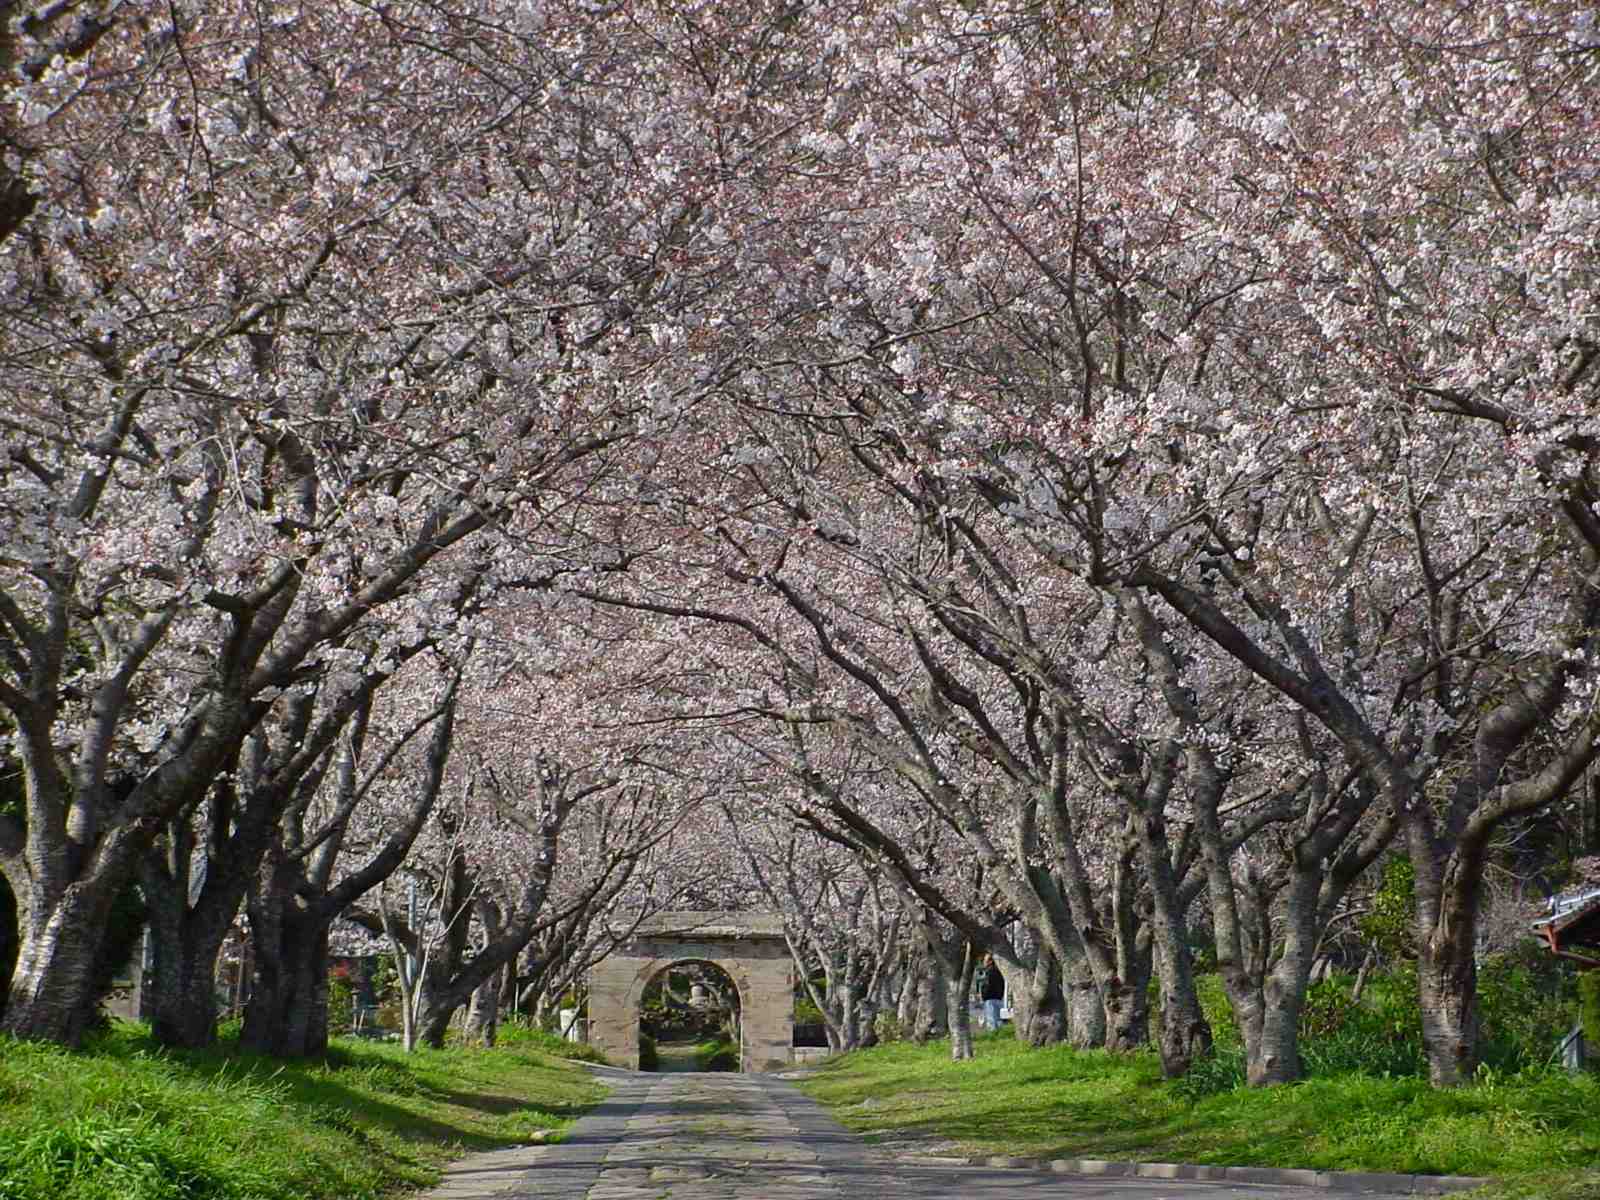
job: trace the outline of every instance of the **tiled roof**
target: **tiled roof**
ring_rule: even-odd
[[[1556,935],[1582,925],[1580,940],[1588,941],[1592,938],[1600,938],[1600,885],[1560,894],[1551,898],[1548,912],[1531,922],[1534,929],[1549,936]]]

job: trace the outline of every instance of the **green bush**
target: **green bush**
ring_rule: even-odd
[[[535,1027],[530,1020],[520,1019],[503,1023],[500,1027],[498,1045],[531,1048],[552,1056],[575,1061],[604,1064],[607,1060],[598,1049],[585,1043],[566,1040],[553,1032]]]
[[[1600,970],[1589,970],[1578,976],[1578,988],[1580,1015],[1586,1051],[1591,1069],[1600,1069]]]
[[[1185,1074],[1171,1081],[1169,1087],[1174,1094],[1190,1101],[1198,1101],[1206,1097],[1226,1093],[1245,1086],[1247,1077],[1245,1053],[1236,1038],[1232,1046],[1215,1048],[1212,1055],[1196,1060]]]
[[[1419,992],[1415,964],[1404,961],[1391,970],[1373,975],[1360,1002],[1351,1001],[1352,978],[1336,975],[1308,989],[1300,1030],[1302,1059],[1307,1077],[1357,1073],[1378,1077],[1425,1077],[1426,1061],[1421,1035]],[[1530,941],[1524,947],[1488,959],[1479,972],[1479,1003],[1483,1034],[1478,1049],[1487,1070],[1504,1074],[1546,1067],[1561,1036],[1571,1027],[1576,1007],[1568,970]],[[1219,977],[1207,974],[1196,979],[1202,1007],[1216,1034],[1217,1052],[1211,1060],[1198,1065],[1176,1090],[1194,1099],[1242,1085],[1245,1077],[1243,1056],[1231,1009]]]
[[[655,1071],[659,1069],[659,1058],[655,1039],[647,1034],[640,1033],[639,1067],[640,1071]]]
[[[1390,973],[1370,979],[1366,993],[1360,1003],[1350,999],[1352,980],[1337,975],[1309,988],[1300,1026],[1301,1054],[1307,1075],[1329,1075],[1350,1073],[1402,1077],[1426,1074],[1416,971],[1408,962]]]
[[[1228,1050],[1239,1049],[1242,1044],[1234,1019],[1233,1010],[1220,976],[1214,972],[1195,975],[1195,985],[1202,1012],[1213,1033],[1214,1044],[1219,1054]]]
[[[328,1030],[331,1035],[345,1034],[353,1028],[355,1009],[355,992],[347,969],[335,968],[330,973],[328,985]]]
[[[1381,885],[1372,895],[1370,912],[1360,920],[1357,926],[1362,936],[1389,961],[1415,958],[1413,931],[1416,911],[1415,869],[1410,859],[1401,854],[1390,858],[1384,866]]]
[[[727,1037],[723,1036],[697,1045],[695,1052],[697,1069],[701,1071],[711,1071],[736,1072],[740,1070],[740,1062],[738,1050]]]
[[[1479,1050],[1482,1062],[1503,1073],[1549,1065],[1559,1040],[1570,1030],[1577,1014],[1577,999],[1571,969],[1531,938],[1516,949],[1490,957],[1479,970],[1478,993],[1482,1033]]]
[[[904,1040],[905,1033],[895,1012],[888,1010],[876,1012],[873,1019],[873,1028],[880,1044],[890,1044]]]
[[[793,1017],[795,1024],[824,1024],[824,1015],[808,994],[803,994],[796,997]]]
[[[1307,1077],[1355,1073],[1406,1078],[1425,1074],[1426,1064],[1422,1045],[1415,968],[1404,963],[1397,970],[1371,979],[1360,1003],[1351,1001],[1352,979],[1345,976],[1333,976],[1309,989],[1301,1016],[1300,1052]],[[1195,981],[1203,1012],[1215,1031],[1215,1054],[1195,1064],[1186,1075],[1171,1085],[1177,1094],[1192,1100],[1242,1087],[1246,1080],[1245,1054],[1220,977],[1206,974]]]

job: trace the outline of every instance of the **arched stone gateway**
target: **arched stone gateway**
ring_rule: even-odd
[[[713,963],[729,976],[740,993],[741,1070],[748,1072],[782,1070],[791,1063],[793,1028],[793,967],[780,916],[763,912],[676,912],[658,914],[640,923],[632,939],[588,972],[589,1041],[615,1064],[638,1069],[640,1000],[649,981],[673,963],[698,960]]]

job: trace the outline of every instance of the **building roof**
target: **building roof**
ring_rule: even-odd
[[[1592,886],[1564,893],[1551,898],[1548,911],[1531,923],[1534,930],[1545,937],[1554,952],[1560,953],[1568,945],[1600,946],[1600,886]]]

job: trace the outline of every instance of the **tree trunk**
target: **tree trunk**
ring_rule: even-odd
[[[508,1010],[512,1011],[514,1020],[517,992],[517,962],[511,962],[499,974],[497,1001],[498,1010],[502,1015]]]
[[[1299,864],[1284,895],[1280,954],[1262,980],[1256,1043],[1247,1042],[1247,1080],[1251,1086],[1267,1086],[1299,1080],[1305,1073],[1298,1049],[1300,1019],[1315,957],[1319,931],[1318,902],[1325,885],[1320,872],[1313,864]],[[1263,924],[1271,919],[1263,913]]]
[[[837,1053],[856,1048],[860,1041],[864,1006],[859,989],[853,980],[847,979],[829,988],[832,994],[826,998],[829,1002],[823,1009],[825,1019],[824,1026],[830,1050]]]
[[[913,1032],[913,1040],[918,1044],[943,1036],[949,1029],[948,988],[949,974],[939,956],[930,953],[923,957],[924,972],[919,983],[916,1021]]]
[[[160,869],[159,864],[145,863],[139,874],[149,913],[150,968],[144,979],[145,1006],[156,1042],[169,1047],[200,1048],[214,1044],[217,1024],[216,965],[246,887],[242,882],[207,878],[193,905],[189,901],[189,880],[186,868],[174,875]]]
[[[1210,1056],[1214,1037],[1201,1009],[1194,984],[1192,960],[1185,937],[1184,922],[1170,860],[1164,817],[1158,810],[1153,810],[1140,821],[1141,844],[1150,881],[1153,909],[1150,925],[1154,953],[1159,959],[1161,998],[1159,1051],[1165,1078],[1178,1078],[1187,1072],[1196,1059]]]
[[[1418,963],[1422,1032],[1431,1083],[1436,1087],[1457,1087],[1470,1081],[1475,1068],[1480,1019],[1477,1000],[1475,955],[1471,937],[1459,937],[1459,930],[1446,927],[1424,944]]]
[[[1175,1078],[1184,1075],[1196,1061],[1209,1057],[1213,1049],[1213,1034],[1200,1006],[1189,962],[1164,966],[1160,977],[1161,991],[1160,1033],[1159,1049],[1164,1077]],[[1183,956],[1186,961],[1188,954],[1185,946]]]
[[[465,1033],[468,1041],[489,1048],[495,1046],[499,1020],[499,998],[502,972],[497,972],[475,990],[468,1010]]]
[[[1427,817],[1418,811],[1408,823],[1408,852],[1414,867],[1416,895],[1416,935],[1422,1034],[1430,1080],[1435,1087],[1457,1087],[1470,1081],[1476,1066],[1479,1026],[1475,949],[1476,924],[1484,864],[1484,839],[1451,841],[1436,836],[1426,824]]]
[[[328,1042],[328,925],[320,920],[307,920],[296,910],[297,900],[275,888],[252,898],[249,911],[254,966],[250,997],[246,1007],[240,1045],[255,1052],[279,1058],[305,1058],[325,1053]]]
[[[1107,1017],[1105,1048],[1120,1052],[1138,1049],[1150,1041],[1149,984],[1153,974],[1153,942],[1140,902],[1142,890],[1138,861],[1144,851],[1138,827],[1144,824],[1143,818],[1131,813],[1124,837],[1124,845],[1113,873],[1111,916],[1109,927],[1114,939],[1109,951],[1112,969],[1100,980]],[[1095,958],[1086,947],[1086,960]]]
[[[429,988],[425,971],[418,999],[415,1026],[416,1042],[434,1049],[444,1048],[450,1022],[460,1005],[445,994],[445,989]]]
[[[952,1061],[962,1061],[974,1058],[970,1000],[973,970],[970,954],[962,972],[947,976],[946,1003],[950,1036],[950,1049]]]
[[[47,1040],[74,1047],[80,1044],[96,1016],[96,963],[118,883],[103,877],[91,877],[66,887],[57,898],[29,897],[30,904],[19,904],[19,946],[0,1031],[18,1038]]]
[[[1106,1024],[1105,1049],[1116,1052],[1129,1052],[1139,1049],[1148,1039],[1149,1004],[1146,989],[1114,977],[1104,990],[1102,997]]]
[[[1027,987],[1013,991],[1013,1012],[1019,1038],[1036,1047],[1058,1044],[1065,1039],[1067,1030],[1065,998],[1062,991],[1061,977],[1055,956],[1046,945],[1041,944],[1036,955],[1032,978]],[[1025,996],[1023,1019],[1018,1019],[1018,1007],[1016,1000]],[[1095,988],[1095,1004],[1099,1005],[1099,990]]]
[[[1073,1047],[1080,1049],[1097,1049],[1105,1044],[1106,1030],[1105,1011],[1089,962],[1081,957],[1067,964],[1062,977],[1063,995],[1067,1028],[1066,1039]]]
[[[12,978],[19,948],[16,905],[9,883],[0,875],[0,980],[8,981]],[[7,997],[7,988],[0,986],[0,1021],[3,1021]]]
[[[151,915],[150,967],[142,981],[153,1038],[163,1046],[178,1048],[202,1048],[215,1043],[218,1015],[215,981],[215,968],[223,937],[198,937],[181,925],[177,929]]]
[[[902,1037],[909,1037],[916,1017],[918,991],[922,975],[914,958],[907,961],[905,972],[900,981],[900,987],[896,998],[895,1015],[896,1025]]]

